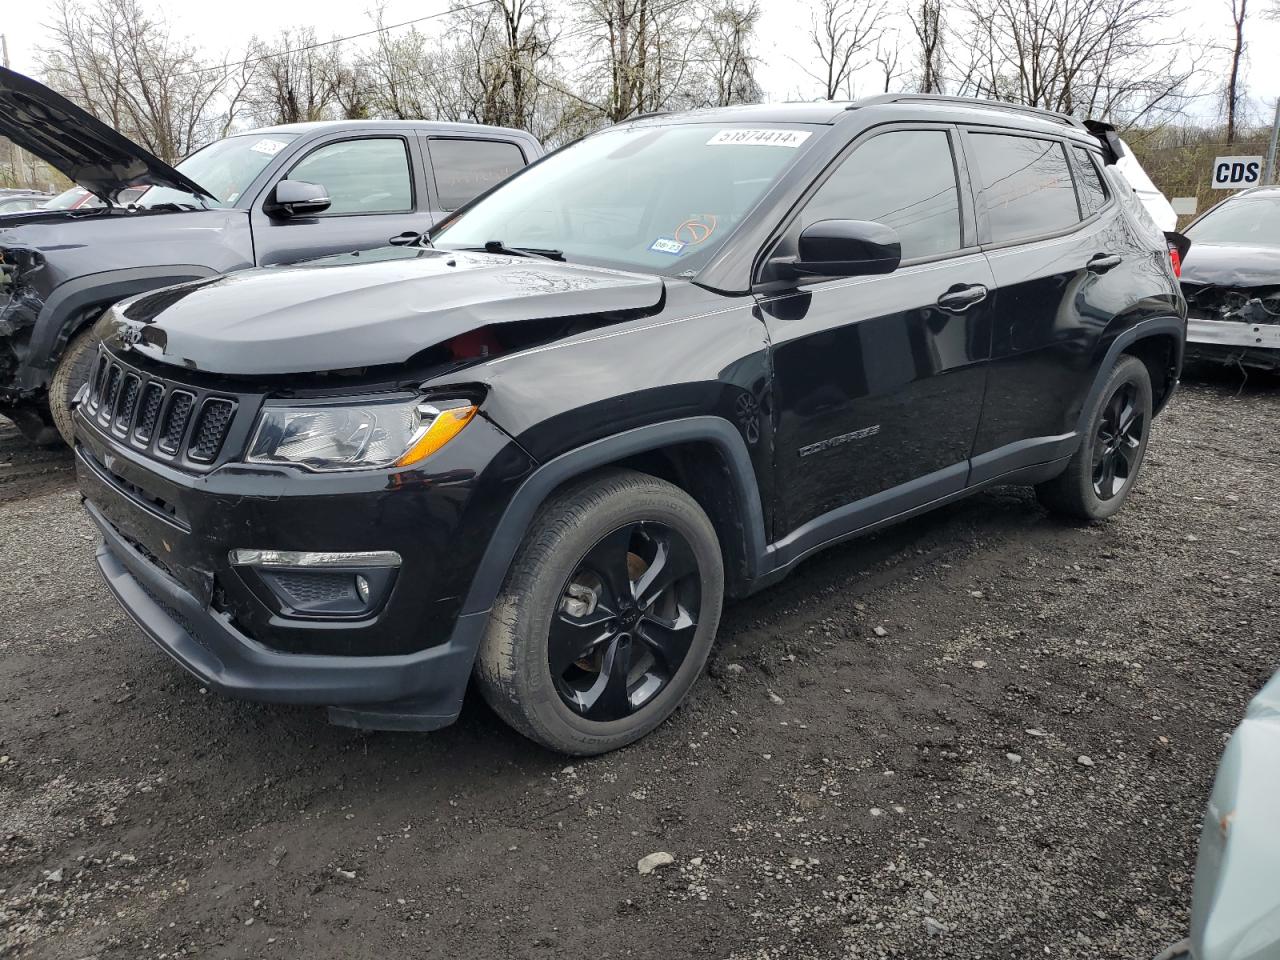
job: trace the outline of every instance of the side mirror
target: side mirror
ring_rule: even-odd
[[[791,266],[794,275],[817,277],[843,277],[892,273],[901,263],[901,242],[895,229],[877,222],[853,220],[822,220],[805,227],[798,239],[798,256]]]
[[[309,216],[323,212],[329,208],[331,202],[327,191],[322,185],[301,181],[294,181],[285,179],[277,184],[265,206],[266,212],[272,216],[287,218]]]

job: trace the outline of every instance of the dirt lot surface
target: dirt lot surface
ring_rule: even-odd
[[[243,704],[206,693],[148,644],[108,597],[92,563],[95,538],[79,509],[66,454],[37,454],[0,428],[0,956],[44,958],[656,958],[1007,957],[1147,958],[1186,930],[1199,819],[1224,737],[1280,658],[1280,506],[1280,392],[1219,382],[1188,385],[1158,424],[1137,494],[1119,518],[1093,529],[1053,522],[1026,491],[996,491],[808,562],[784,585],[728,609],[712,671],[675,719],[631,750],[573,764],[530,747],[474,703],[454,728],[432,735],[363,734],[327,726],[318,711]],[[641,876],[636,861],[661,850],[673,864]]]

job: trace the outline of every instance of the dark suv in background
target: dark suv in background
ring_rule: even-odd
[[[44,160],[89,192],[67,208],[0,217],[0,409],[38,442],[71,438],[70,401],[86,376],[97,348],[91,325],[114,301],[159,287],[237,270],[407,241],[543,153],[538,141],[523,131],[463,124],[416,121],[336,121],[271,127],[229,137],[201,149],[173,168],[36,81],[0,68],[0,134]]]
[[[757,106],[643,118],[603,131],[550,156],[463,209],[419,244],[180,285],[117,305],[103,319],[104,342],[76,412],[76,467],[88,511],[104,538],[97,558],[110,589],[155,642],[208,686],[243,698],[328,705],[332,721],[361,727],[426,730],[454,721],[470,681],[514,728],[551,749],[587,755],[625,745],[658,725],[685,697],[707,660],[724,600],[772,585],[818,549],[1001,483],[1032,484],[1049,510],[1088,522],[1113,515],[1134,486],[1154,417],[1178,384],[1186,317],[1166,240],[1115,171],[1108,128],[986,102],[888,95],[858,102]]]

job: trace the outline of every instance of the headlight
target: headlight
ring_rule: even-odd
[[[411,465],[434,453],[462,430],[475,414],[477,407],[466,401],[428,402],[416,400],[395,402],[367,402],[344,405],[267,406],[263,408],[247,459],[250,463],[297,464],[315,471],[349,470]]]

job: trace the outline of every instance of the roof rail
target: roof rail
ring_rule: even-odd
[[[852,110],[877,104],[905,102],[934,103],[1002,110],[1032,115],[1058,123],[1084,129],[1083,122],[1072,116],[1042,108],[976,97],[965,97],[930,94],[888,93],[860,99],[845,109]]]

